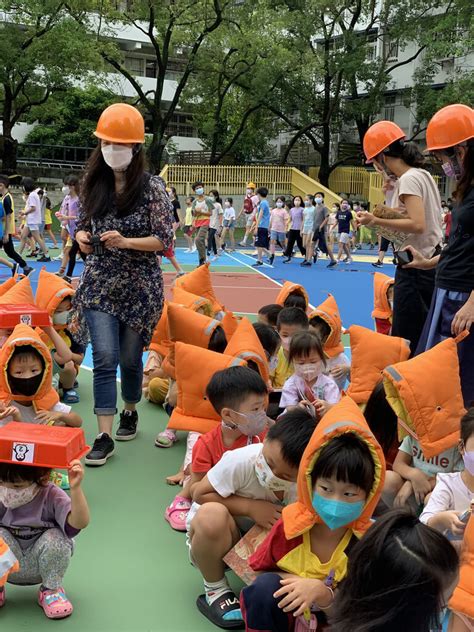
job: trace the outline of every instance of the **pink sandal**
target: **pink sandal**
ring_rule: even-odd
[[[43,609],[46,616],[51,619],[58,619],[65,618],[71,615],[73,611],[73,607],[66,595],[62,587],[56,590],[46,590],[40,589],[38,599],[38,603]]]
[[[162,448],[170,448],[174,443],[178,441],[178,439],[176,435],[176,431],[167,428],[162,432],[158,434],[155,440],[155,446]]]
[[[190,500],[181,496],[177,495],[170,506],[165,509],[165,518],[174,530],[185,532],[186,530],[186,519],[192,504]]]

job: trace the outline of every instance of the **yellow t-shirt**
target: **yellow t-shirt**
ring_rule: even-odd
[[[184,225],[187,226],[192,226],[193,221],[192,210],[192,206],[190,206],[186,208],[185,215],[185,220]]]
[[[45,225],[48,225],[52,224],[52,220],[51,209],[47,208],[45,208]]]
[[[294,372],[294,368],[293,363],[289,363],[285,356],[284,351],[282,347],[280,347],[277,357],[278,359],[277,365],[274,371],[270,374],[271,381],[273,388],[279,389],[283,387],[287,379],[288,379],[292,376]]]

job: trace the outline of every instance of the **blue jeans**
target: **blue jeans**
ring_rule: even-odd
[[[132,404],[140,402],[142,391],[143,367],[142,357],[143,351],[143,341],[140,335],[114,316],[103,312],[86,308],[84,312],[91,338],[93,358],[93,372],[94,412],[99,415],[114,415],[117,411],[117,367],[120,366],[121,376],[121,394],[124,402]]]

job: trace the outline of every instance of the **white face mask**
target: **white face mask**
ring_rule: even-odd
[[[129,147],[119,144],[111,144],[109,145],[102,146],[101,150],[105,162],[113,171],[125,171],[131,163],[133,156],[133,149]]]
[[[63,186],[61,190],[63,195],[69,195],[70,193],[70,187],[68,186]]]
[[[291,341],[291,337],[281,337],[281,344],[282,348],[286,351],[289,351]]]
[[[58,325],[67,325],[70,313],[70,310],[69,310],[53,314],[53,324]]]
[[[323,370],[323,364],[321,361],[316,363],[299,364],[295,364],[295,374],[301,377],[307,381],[311,381],[315,379],[322,374]]]
[[[228,202],[224,202],[224,207],[226,208],[230,208],[230,203]]]
[[[294,483],[276,477],[266,461],[262,451],[258,456],[255,463],[255,471],[259,484],[263,487],[274,492],[286,492],[290,490]]]
[[[253,195],[253,190],[251,189],[246,189],[246,194],[249,196]]]
[[[204,191],[203,187],[197,187],[195,191],[196,195],[200,196],[204,194]]]
[[[33,500],[40,490],[40,487],[35,483],[33,483],[27,487],[17,489],[0,486],[0,503],[4,505],[8,509],[14,509],[27,504]]]
[[[309,207],[310,206],[310,202],[309,200],[305,200],[304,203],[305,207]]]
[[[283,202],[281,201],[277,201],[276,203],[276,207],[281,208],[283,207]]]
[[[321,197],[316,197],[315,200],[316,204],[322,204],[322,200],[323,201]]]

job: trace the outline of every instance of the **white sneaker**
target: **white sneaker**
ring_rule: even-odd
[[[215,255],[211,257],[210,261],[213,262],[217,260],[218,259],[218,255]]]
[[[191,251],[191,249],[187,248],[188,249],[184,249],[184,253],[190,253]]]
[[[352,264],[353,262],[352,258],[346,258],[348,259],[344,260],[344,263],[348,264]]]
[[[191,248],[191,253],[195,253],[197,251],[197,247],[195,246],[193,246],[192,250]]]
[[[61,261],[63,257],[63,253],[59,253],[61,254],[57,256],[52,259],[54,261]]]
[[[240,244],[239,245],[243,247],[247,246],[247,243],[243,241],[238,243]]]

